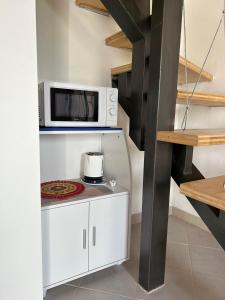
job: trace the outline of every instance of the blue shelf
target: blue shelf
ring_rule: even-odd
[[[124,130],[121,128],[101,127],[41,127],[40,126],[39,131],[41,135],[48,134],[78,134],[99,133],[116,133],[121,132]]]

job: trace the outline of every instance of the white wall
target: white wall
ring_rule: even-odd
[[[94,152],[101,151],[101,134],[97,135],[89,134],[91,135],[45,135],[41,136],[40,142],[41,172],[41,181],[69,179],[73,178],[75,179],[80,177],[83,172],[83,154],[87,152]]]
[[[39,146],[37,96],[36,37],[35,10],[35,1],[29,0],[14,1],[0,0],[0,35],[1,39],[0,54],[1,117],[0,122],[1,141],[0,154],[0,189],[1,193],[0,202],[0,300],[42,300],[41,247],[41,240],[39,174]]]
[[[111,81],[110,68],[117,66],[131,62],[131,55],[130,51],[107,47],[104,42],[105,38],[118,30],[118,27],[111,17],[103,16],[80,8],[76,6],[73,0],[37,0],[37,26],[38,48],[38,73],[40,81],[45,79],[69,81],[97,85],[110,85]]]
[[[191,0],[185,0],[186,11],[187,43],[187,58],[201,67],[221,17],[224,4],[224,0],[199,0],[195,1]],[[197,91],[221,93],[225,94],[225,41],[224,26],[222,25],[207,63],[205,69],[214,75],[214,81],[207,83],[200,83]],[[202,147],[194,149],[194,162],[205,177],[224,175],[225,169],[225,146],[212,146],[210,147]],[[213,108],[193,106],[192,105],[188,121],[188,128],[225,128],[225,108]],[[174,186],[174,192],[172,196],[174,206],[193,214],[196,214],[189,203],[184,196],[180,195],[178,188]],[[177,108],[176,120],[177,128],[180,128],[185,108],[185,106],[179,105]],[[184,57],[184,39],[182,33],[181,53]],[[189,85],[190,90],[194,85]]]

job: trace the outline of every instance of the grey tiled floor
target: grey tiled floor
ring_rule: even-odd
[[[140,226],[136,225],[132,227],[131,252],[131,259],[122,265],[113,267],[93,274],[59,287],[49,290],[46,299],[47,300],[123,300],[127,299],[160,300],[225,300],[225,254],[210,233],[188,224],[174,217],[170,217],[169,223],[167,253],[166,271],[165,286],[153,293],[149,294],[146,293],[137,285]]]

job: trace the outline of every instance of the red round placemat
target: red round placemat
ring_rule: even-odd
[[[41,184],[41,194],[42,198],[47,199],[57,199],[62,200],[67,199],[76,195],[78,195],[83,192],[84,188],[85,188],[83,184],[74,181],[64,180],[66,181],[56,180],[58,181],[53,181],[45,182]]]

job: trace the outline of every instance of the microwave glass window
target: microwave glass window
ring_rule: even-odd
[[[99,93],[94,91],[71,90],[67,89],[51,88],[51,121],[74,121],[98,122],[98,113],[99,97]]]

